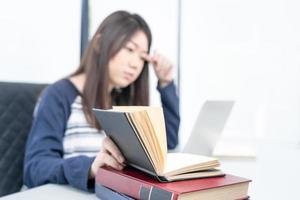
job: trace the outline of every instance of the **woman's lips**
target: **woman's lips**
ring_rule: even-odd
[[[129,72],[124,72],[124,77],[128,80],[132,80],[132,79],[134,76],[134,74]]]

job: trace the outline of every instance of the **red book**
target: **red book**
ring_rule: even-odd
[[[101,185],[123,194],[127,195],[136,199],[167,199],[171,200],[182,199],[201,199],[210,200],[247,199],[248,195],[248,188],[250,180],[245,178],[240,177],[227,174],[227,175],[220,177],[215,177],[195,179],[164,183],[160,182],[144,173],[138,170],[128,167],[127,167],[121,171],[115,170],[111,168],[104,167],[99,169],[96,176],[96,186]]]

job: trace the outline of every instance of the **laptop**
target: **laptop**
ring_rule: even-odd
[[[234,104],[234,101],[206,101],[202,107],[201,111],[199,113],[195,124],[193,128],[190,136],[186,144],[183,149],[183,153],[189,153],[202,155],[211,156],[218,140],[223,130],[231,112],[232,108]]]

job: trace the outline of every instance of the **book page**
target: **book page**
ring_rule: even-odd
[[[143,142],[146,146],[147,150],[149,153],[152,160],[155,164],[157,170],[157,167],[160,159],[159,158],[159,154],[157,150],[158,148],[159,150],[157,138],[155,138],[155,136],[151,131],[147,122],[146,120],[145,122],[145,115],[147,115],[147,112],[145,111],[137,111],[135,112],[131,112],[127,114],[131,116],[130,117],[134,125],[138,130],[138,133],[141,138],[142,138]]]
[[[172,175],[189,172],[192,171],[208,169],[214,168],[219,166],[219,163],[217,159],[212,157],[208,157],[199,155],[182,153],[168,153],[167,156],[167,162],[164,171],[164,175]]]
[[[161,107],[141,106],[113,106],[113,110],[121,111],[125,112],[146,111],[150,120],[156,137],[155,141],[159,143],[159,147],[156,145],[155,149],[159,151],[159,155],[158,155],[160,162],[159,164],[163,169],[167,159],[167,144],[166,133],[165,122],[162,108]]]
[[[131,116],[130,118],[130,114],[127,113],[126,116],[132,127],[133,128],[136,135],[139,140],[139,141],[144,149],[148,157],[149,159],[150,157],[150,161],[156,172],[158,170],[155,161],[157,162],[156,160],[153,152],[148,150],[150,150],[152,149],[148,147],[152,146],[149,144],[149,140],[148,140],[144,138],[146,136],[138,134],[138,131],[141,131],[139,126],[140,125],[136,124],[137,126],[134,125]]]
[[[167,154],[167,144],[166,133],[165,122],[162,108],[160,107],[152,107],[149,109],[147,109],[147,112],[151,122],[153,125],[153,127],[155,130],[156,135],[160,144],[160,145],[162,152],[162,156],[164,160],[164,163],[165,163],[167,158],[166,156]],[[164,166],[166,164],[164,164],[162,165]]]

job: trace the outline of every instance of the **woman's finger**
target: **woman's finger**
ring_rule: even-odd
[[[112,156],[106,153],[103,153],[102,156],[103,161],[106,166],[109,166],[116,169],[121,170],[122,170],[124,166],[120,163]]]
[[[173,66],[171,65],[167,68],[166,69],[164,73],[164,76],[168,76],[171,72],[173,68]]]
[[[153,58],[148,54],[145,53],[141,55],[142,58],[148,62],[152,62],[151,63],[153,62]]]
[[[103,142],[103,146],[104,150],[108,151],[111,155],[121,163],[123,163],[125,160],[122,154],[118,148],[112,140],[108,137],[104,138]]]

